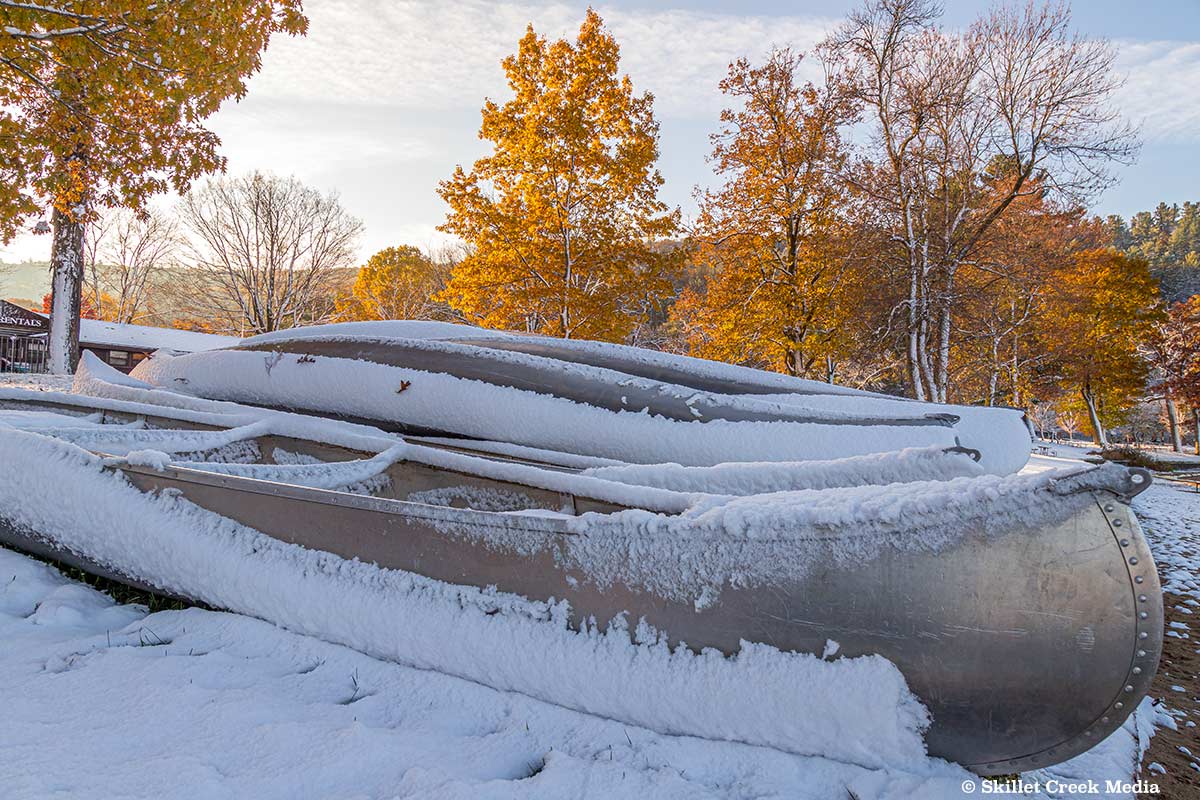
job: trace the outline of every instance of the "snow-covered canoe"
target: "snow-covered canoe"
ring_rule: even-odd
[[[1027,462],[1031,440],[1020,411],[928,404],[697,359],[596,342],[555,340],[448,324],[398,321],[342,324],[296,329],[247,339],[238,347],[174,357],[161,353],[137,366],[135,376],[156,386],[198,396],[357,420],[402,433],[448,434],[639,463],[702,466],[728,462],[823,460],[927,446],[958,444],[980,452],[983,469],[996,475],[1016,472]]]
[[[116,378],[86,377],[76,386],[106,397],[0,390],[0,541],[127,582],[244,613],[371,652],[665,732],[728,739],[811,754],[818,739],[825,754],[864,764],[886,764],[888,756],[856,738],[853,723],[833,737],[811,733],[823,723],[823,688],[797,680],[788,660],[835,654],[850,668],[871,655],[890,659],[932,716],[928,751],[989,774],[1023,771],[1071,758],[1115,731],[1147,692],[1160,653],[1163,609],[1155,567],[1127,500],[1150,482],[1147,474],[1110,465],[1034,475],[988,476],[967,454],[938,446],[824,462],[739,464],[700,467],[627,465],[494,443],[396,438],[368,428],[187,397]],[[407,580],[399,613],[380,622],[372,591]],[[294,564],[294,580],[325,594],[296,602],[297,588],[278,579],[280,563]],[[453,616],[432,604],[448,590],[452,592]],[[717,650],[740,670],[725,675]],[[869,689],[887,696],[896,689],[882,681]],[[702,664],[680,671],[688,652]],[[896,722],[859,719],[859,728]],[[514,635],[526,646],[497,647]],[[512,627],[488,633],[502,619]]]

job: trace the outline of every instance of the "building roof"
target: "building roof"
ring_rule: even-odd
[[[158,349],[168,349],[186,352],[197,352],[235,345],[240,341],[239,337],[218,335],[185,330],[109,322],[100,320],[80,318],[80,345],[107,348],[117,348],[149,352]],[[48,315],[25,309],[0,299],[0,328],[25,331],[32,333],[42,333],[48,330]]]
[[[237,337],[217,335],[192,331],[117,323],[90,319],[81,319],[79,339],[82,346],[119,348],[149,352],[158,349],[168,349],[186,352],[197,352],[235,345],[241,340]]]

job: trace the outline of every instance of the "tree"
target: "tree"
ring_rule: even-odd
[[[1128,161],[1137,148],[1132,134],[1109,103],[1117,85],[1114,50],[1106,43],[1072,35],[1067,7],[1027,5],[1022,12],[1000,6],[963,33],[947,33],[936,26],[940,10],[931,0],[871,0],[822,45],[828,63],[869,124],[871,145],[865,161],[855,163],[847,178],[871,201],[880,224],[887,230],[892,246],[880,254],[879,277],[896,286],[895,317],[902,320],[909,390],[917,399],[947,400],[952,371],[951,359],[964,269],[970,269],[986,236],[1018,198],[1048,189],[1078,201],[1110,182],[1105,167],[1111,161]]]
[[[1164,396],[1175,451],[1182,450],[1177,402],[1183,402],[1190,408],[1196,434],[1196,452],[1200,456],[1200,295],[1194,295],[1187,301],[1174,304],[1160,324],[1150,350],[1154,361],[1160,372],[1159,384]]]
[[[91,298],[84,298],[81,306],[80,317],[83,319],[101,319],[98,309],[93,303]],[[42,296],[41,307],[41,312],[48,315],[51,313],[53,300],[51,292]]]
[[[445,289],[450,269],[449,261],[436,261],[412,246],[404,245],[397,247],[390,247],[376,253],[359,269],[348,296],[337,301],[337,317],[342,320],[446,319],[449,311],[434,298]]]
[[[840,210],[847,197],[837,176],[845,158],[837,126],[847,118],[845,106],[833,92],[821,91],[796,78],[803,55],[787,49],[773,51],[762,66],[752,66],[745,58],[734,62],[720,85],[721,91],[741,107],[721,112],[722,130],[712,136],[714,169],[725,181],[719,189],[698,194],[700,213],[696,229],[699,257],[708,263],[712,275],[703,298],[679,307],[692,316],[691,352],[696,355],[781,370],[792,374],[833,380],[853,308],[848,296],[855,280],[850,265],[848,227]]]
[[[343,209],[334,194],[324,194],[295,180],[256,172],[242,177],[213,179],[184,197],[179,212],[189,235],[186,244],[193,307],[212,319],[222,333],[250,335],[327,320],[333,311],[336,275],[351,265],[362,224]]]
[[[987,405],[1003,404],[1028,409],[1032,401],[1031,386],[1048,358],[1040,340],[1042,302],[1054,278],[1054,266],[1070,259],[1075,251],[1105,247],[1110,240],[1103,222],[1086,219],[1083,208],[1062,208],[1046,190],[1018,197],[982,239],[969,268],[960,273],[962,292],[955,311],[956,338],[952,350],[952,382],[959,402],[982,402]],[[1044,400],[1049,387],[1041,386],[1039,394]],[[1003,171],[995,179],[1004,182]]]
[[[1161,203],[1152,211],[1143,211],[1134,215],[1128,224],[1119,216],[1109,217],[1109,223],[1115,235],[1114,246],[1149,262],[1154,276],[1159,281],[1161,294],[1166,303],[1185,301],[1192,295],[1200,292],[1200,203],[1185,202],[1180,206]]]
[[[172,218],[156,212],[148,212],[143,216],[127,210],[117,210],[99,218],[85,230],[85,303],[90,302],[101,319],[123,323],[135,323],[146,313],[154,280],[175,260],[181,242],[176,221]]]
[[[513,98],[500,106],[489,99],[482,110],[480,138],[492,143],[492,153],[476,162],[468,174],[460,165],[438,191],[451,209],[442,230],[463,238],[473,250],[453,271],[443,298],[469,320],[487,327],[520,328],[556,336],[622,340],[648,305],[669,295],[669,284],[660,275],[664,255],[650,246],[655,240],[670,235],[677,227],[678,212],[670,213],[656,195],[663,181],[654,166],[658,156],[658,125],[653,116],[651,94],[636,94],[629,76],[618,76],[619,47],[597,13],[590,9],[575,41],[548,41],[529,27],[516,52],[502,63]]]
[[[1097,445],[1108,445],[1106,427],[1120,421],[1122,414],[1136,402],[1146,386],[1148,367],[1138,348],[1154,335],[1154,329],[1162,316],[1157,304],[1157,287],[1144,260],[1128,257],[1112,249],[1094,249],[1079,252],[1056,269],[1041,310],[1045,334],[1040,344],[1054,359],[1057,367],[1049,382],[1073,388],[1086,411]]]
[[[1037,437],[1044,440],[1048,438],[1047,433],[1050,428],[1056,421],[1056,415],[1055,410],[1052,404],[1043,402],[1036,402],[1032,404],[1028,413],[1028,417],[1033,424],[1037,433]]]
[[[170,3],[146,3],[135,0],[55,0],[45,4],[0,0],[0,140],[5,143],[0,185],[0,240],[9,241],[25,218],[40,211],[39,198],[47,198],[51,206],[54,311],[51,318],[50,367],[55,373],[72,370],[78,357],[78,318],[82,295],[84,228],[99,208],[125,207],[141,211],[150,196],[170,188],[182,192],[200,175],[223,167],[218,138],[201,124],[224,100],[245,95],[247,77],[260,68],[262,51],[273,33],[304,34],[307,24],[299,0],[176,0]]]
[[[1074,409],[1068,406],[1056,407],[1055,412],[1056,421],[1061,429],[1066,432],[1069,440],[1073,443],[1075,434],[1080,428],[1081,422],[1079,416]]]

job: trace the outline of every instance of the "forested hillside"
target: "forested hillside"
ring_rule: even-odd
[[[0,262],[0,298],[10,300],[30,301],[35,300],[40,303],[40,299],[50,290],[50,275],[48,262],[27,261],[19,263],[8,263]]]

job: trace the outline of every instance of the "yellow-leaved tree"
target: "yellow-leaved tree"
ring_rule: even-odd
[[[1054,271],[1048,288],[1043,296],[1039,324],[1041,345],[1052,357],[1056,368],[1046,377],[1052,384],[1074,390],[1085,411],[1097,445],[1108,445],[1107,428],[1120,422],[1145,389],[1148,369],[1139,347],[1152,339],[1164,314],[1158,304],[1158,287],[1145,260],[1125,255],[1113,249],[1099,248],[1077,252]]]
[[[418,248],[408,245],[396,247],[388,247],[372,255],[364,266],[360,267],[348,296],[337,300],[337,319],[345,320],[445,319],[448,315],[445,306],[435,298],[446,286],[448,265],[424,255]]]
[[[719,189],[698,195],[700,210],[697,228],[698,257],[711,276],[702,297],[687,296],[676,308],[676,317],[685,316],[690,348],[694,355],[832,380],[846,339],[855,281],[850,265],[848,227],[840,215],[847,197],[837,176],[845,157],[837,129],[849,114],[835,94],[801,82],[796,74],[803,56],[788,49],[777,49],[759,67],[739,58],[719,85],[723,93],[741,106],[721,113],[722,130],[712,136],[714,169],[725,181]]]
[[[49,361],[53,372],[71,371],[78,357],[78,325],[83,277],[84,227],[101,207],[123,207],[141,211],[151,195],[171,189],[183,193],[193,179],[224,166],[217,136],[201,124],[228,98],[244,96],[247,77],[261,67],[261,53],[274,33],[304,34],[307,24],[300,0],[176,0],[154,3],[137,0],[55,0],[46,4],[0,0],[0,192],[0,242],[12,238],[27,217],[41,212],[43,197],[51,206],[53,290]]]
[[[654,166],[658,156],[658,130],[649,93],[636,94],[629,76],[618,75],[619,47],[597,13],[590,9],[575,41],[548,41],[529,27],[516,53],[502,62],[513,97],[501,106],[489,99],[482,110],[481,138],[493,143],[493,153],[476,161],[469,173],[459,166],[438,191],[451,210],[441,230],[458,235],[471,246],[471,254],[455,267],[443,298],[470,321],[487,327],[520,329],[568,338],[578,337],[618,341],[625,338],[649,306],[670,294],[671,286],[660,274],[667,255],[652,245],[677,230],[678,216],[656,197],[663,180]]]

